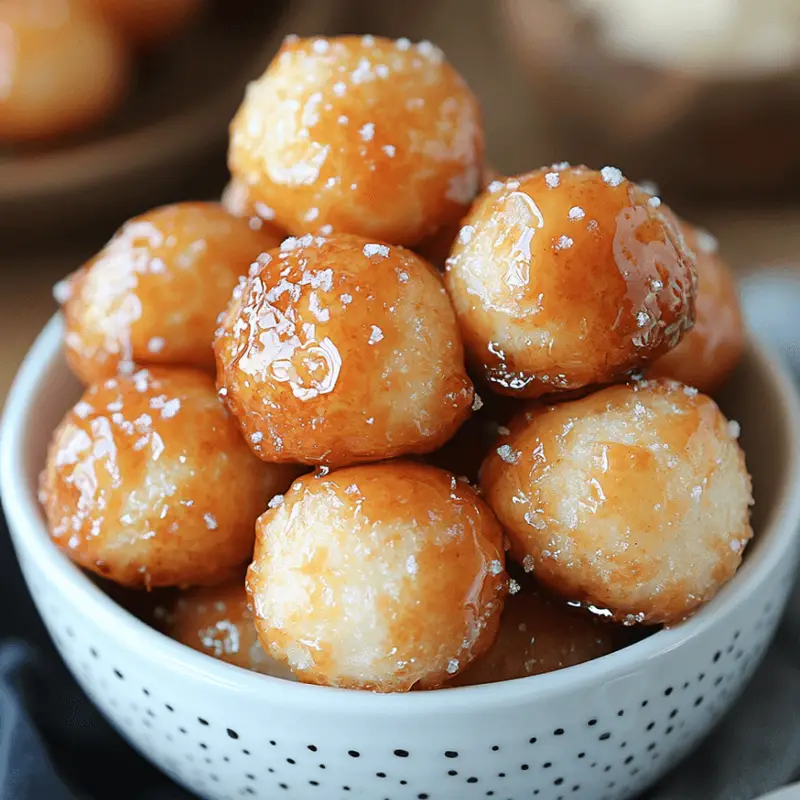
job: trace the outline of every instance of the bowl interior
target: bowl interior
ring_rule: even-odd
[[[710,629],[716,616],[755,591],[780,565],[791,549],[800,515],[800,502],[797,448],[800,438],[800,410],[793,384],[780,365],[752,342],[720,400],[725,414],[741,423],[741,439],[753,479],[756,502],[753,514],[755,538],[735,579],[713,600],[685,623],[658,632],[614,654],[564,670],[500,684],[400,695],[381,695],[281,682],[298,701],[313,707],[326,696],[334,701],[344,693],[355,707],[377,711],[386,705],[442,704],[451,709],[481,700],[486,703],[513,702],[521,687],[526,696],[555,689],[564,690],[586,679],[606,680],[637,668],[646,659],[653,658]],[[68,407],[78,399],[82,389],[67,368],[61,351],[62,321],[58,315],[49,322],[25,362],[9,398],[0,436],[0,474],[4,503],[19,551],[21,537],[25,538],[23,550],[51,580],[59,582],[65,591],[82,595],[82,601],[117,629],[121,622],[148,640],[146,646],[184,664],[183,669],[211,673],[219,680],[257,691],[261,681],[277,681],[212,660],[172,641],[144,625],[100,593],[96,586],[50,544],[36,497],[38,478],[51,434]]]

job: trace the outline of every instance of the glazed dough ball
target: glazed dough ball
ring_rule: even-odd
[[[0,5],[0,142],[44,139],[80,130],[98,121],[120,102],[128,86],[130,67],[128,57],[116,35],[103,21],[87,11],[77,0],[4,0]]]
[[[167,38],[176,33],[196,16],[204,6],[204,0],[84,0],[100,14],[123,35],[126,40],[136,45],[150,45]]]
[[[728,423],[713,401],[695,390],[672,381],[649,381],[611,387],[584,398],[526,412],[511,425],[511,433],[488,457],[481,471],[481,486],[487,500],[506,529],[514,558],[537,578],[567,598],[595,606],[626,624],[675,622],[712,597],[735,572],[752,532],[749,521],[751,484],[737,440],[738,424]]]
[[[265,460],[336,466],[432,451],[449,439],[469,415],[474,392],[463,365],[463,351],[454,315],[438,274],[432,267],[410,251],[342,233],[328,237],[292,239],[265,256],[244,287],[237,288],[215,341],[220,390],[255,453]]]
[[[555,598],[537,588],[533,581],[528,580],[523,584],[512,583],[513,592],[506,598],[497,640],[487,653],[450,683],[454,686],[467,686],[510,680],[553,671],[583,663],[613,652],[622,646],[624,639],[619,628],[611,624],[601,622],[587,612],[569,607],[563,600]]]
[[[239,435],[236,424],[219,401],[212,379],[201,371],[153,369],[91,386],[54,432],[41,482],[41,496],[52,540],[79,565],[130,588],[214,584],[229,578],[252,554],[255,520],[273,495],[284,490],[296,473],[292,468],[264,464],[253,457]]]
[[[245,220],[236,219],[215,203],[181,203],[156,209],[129,221],[75,276],[57,288],[56,296],[62,300],[66,325],[65,342],[67,359],[73,371],[86,385],[121,372],[132,372],[134,362],[141,365],[178,365],[214,370],[212,339],[217,320],[238,280],[262,251],[279,245],[281,239],[275,232],[252,230]]]
[[[607,167],[599,172],[582,167],[557,165],[491,185],[467,214],[447,265],[446,284],[458,316],[468,356],[498,393],[530,397],[612,382],[645,365],[676,345],[694,319],[695,274],[693,256],[657,200],[626,180],[616,168]]]
[[[224,189],[220,202],[227,212],[233,216],[247,219],[249,226],[255,230],[264,230],[269,232],[281,241],[287,237],[286,233],[274,222],[274,210],[253,199],[250,189],[244,182],[232,178]]]
[[[445,61],[442,52],[427,41],[413,46],[406,38],[395,41],[370,36],[329,39],[289,37],[263,76],[248,87],[246,97],[232,124],[229,157],[231,173],[249,186],[254,199],[275,210],[275,220],[292,233],[341,231],[412,246],[444,225],[457,221],[478,191],[483,145],[479,103],[459,74]]]
[[[696,304],[696,317],[694,327],[686,333],[678,346],[656,361],[648,371],[648,376],[672,378],[697,388],[704,393],[713,394],[719,389],[738,364],[744,347],[744,332],[741,310],[735,281],[731,271],[719,255],[716,240],[706,232],[682,222],[686,242],[697,256],[698,290]]]
[[[269,657],[259,643],[254,621],[243,579],[239,578],[219,586],[207,587],[196,587],[181,593],[169,606],[159,606],[155,613],[157,625],[170,637],[193,649],[230,664],[260,673],[293,680],[290,671]]]
[[[475,490],[441,470],[411,462],[398,461],[343,469],[322,477],[309,475],[298,479],[280,503],[277,497],[257,524],[257,544],[247,581],[261,642],[271,656],[290,667],[302,682],[389,692],[441,686],[490,647],[495,638],[507,586],[501,528]]]

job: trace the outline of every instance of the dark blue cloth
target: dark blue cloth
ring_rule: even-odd
[[[133,800],[192,800],[190,796],[134,752],[94,708],[69,673],[55,650],[31,601],[18,568],[5,525],[0,516],[0,693],[0,800]]]

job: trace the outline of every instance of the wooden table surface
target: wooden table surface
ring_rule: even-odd
[[[543,134],[528,87],[512,63],[491,3],[480,0],[441,0],[435,4],[422,2],[414,14],[406,4],[364,4],[359,23],[360,30],[434,40],[441,46],[480,96],[484,110],[488,158],[502,172],[511,173],[562,158]],[[56,308],[50,292],[54,283],[88,258],[108,237],[110,230],[90,230],[77,234],[14,246],[0,242],[0,340],[3,346],[0,361],[0,402],[6,393],[18,365],[37,333]],[[706,208],[677,211],[710,229],[719,238],[723,252],[736,271],[748,271],[758,267],[795,262],[800,266],[800,207],[768,210],[735,209],[722,211]],[[212,173],[217,176],[225,153],[219,153]],[[215,184],[208,187],[209,197],[219,192],[222,187]]]

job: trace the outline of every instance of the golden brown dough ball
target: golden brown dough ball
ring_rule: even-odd
[[[269,232],[281,241],[288,236],[274,221],[274,210],[253,199],[249,187],[244,183],[232,177],[224,190],[220,202],[227,212],[234,216],[247,219],[250,227],[256,230],[264,230]]]
[[[253,457],[240,437],[237,426],[218,399],[212,378],[199,371],[155,369],[105,381],[90,387],[54,432],[41,482],[41,496],[52,540],[76,563],[118,583],[132,587],[181,586],[218,583],[230,577],[252,554],[255,520],[275,493],[283,491],[296,473],[291,468],[264,464]]]
[[[693,389],[671,381],[648,381],[610,387],[584,398],[528,411],[512,423],[510,435],[489,455],[481,470],[481,488],[507,532],[513,557],[540,580],[564,596],[609,611],[615,619],[629,624],[675,622],[714,596],[737,569],[752,532],[749,521],[752,487],[737,440],[738,424],[727,421],[712,400]]]
[[[116,28],[127,41],[135,45],[151,45],[167,38],[176,33],[198,15],[204,5],[204,0],[84,0]]]
[[[0,5],[0,142],[44,139],[80,130],[98,121],[120,102],[128,86],[130,69],[128,56],[114,31],[99,18],[84,8],[78,0],[4,0]]]
[[[490,185],[467,215],[447,265],[446,284],[456,310],[469,359],[498,393],[531,397],[615,381],[655,359],[675,345],[694,320],[695,273],[693,256],[655,198],[645,193],[609,166],[602,170],[556,165]]]
[[[396,461],[339,470],[322,477],[309,475],[298,479],[282,500],[277,497],[258,522],[256,550],[247,581],[261,642],[271,656],[289,666],[302,682],[387,692],[440,687],[490,647],[494,640],[507,587],[501,529],[490,510],[472,488],[444,471],[412,462]]]
[[[613,652],[623,646],[624,638],[619,627],[600,621],[586,612],[568,606],[565,600],[551,596],[537,587],[533,581],[528,580],[521,584],[512,582],[512,591],[506,599],[502,615],[497,639],[488,652],[452,681],[451,686],[467,686],[510,680],[553,671],[583,663]]]
[[[187,646],[212,657],[249,670],[277,677],[292,679],[290,671],[270,658],[260,645],[242,576],[220,586],[198,587],[180,593],[170,605],[156,608],[157,625],[169,636]]]
[[[71,368],[86,385],[121,372],[131,372],[134,365],[174,365],[214,370],[212,340],[218,317],[237,283],[260,253],[279,244],[281,238],[273,232],[252,230],[245,221],[231,216],[219,204],[190,202],[161,207],[128,221],[95,257],[55,292],[64,303],[66,356]]]
[[[220,390],[254,452],[265,460],[336,466],[434,450],[451,437],[470,413],[474,392],[463,365],[463,352],[455,317],[437,272],[426,262],[408,250],[345,234],[314,238],[310,234],[299,239],[289,238],[280,248],[265,255],[244,286],[236,289],[215,341]]]
[[[650,377],[668,377],[695,387],[706,394],[713,394],[720,388],[739,362],[744,346],[744,331],[741,310],[735,280],[729,268],[719,255],[716,240],[709,234],[686,223],[681,223],[687,244],[697,256],[698,287],[694,328],[686,333],[678,346],[657,360],[648,371]]]
[[[482,162],[483,145],[479,103],[459,74],[446,62],[440,50],[426,41],[413,46],[406,38],[395,41],[372,36],[331,38],[287,39],[264,75],[248,87],[246,97],[231,127],[229,166],[234,177],[248,185],[254,199],[275,210],[275,220],[293,234],[338,232],[353,233],[410,246],[460,218],[477,192]]]

